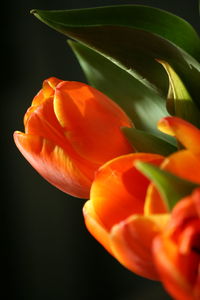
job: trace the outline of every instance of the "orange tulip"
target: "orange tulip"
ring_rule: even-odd
[[[133,149],[123,135],[120,129],[122,127],[132,127],[132,123],[122,109],[106,96],[97,90],[83,83],[64,81],[54,78],[49,78],[43,82],[43,87],[33,100],[31,107],[27,111],[24,118],[25,133],[17,131],[14,134],[14,139],[17,146],[23,155],[36,170],[49,182],[61,190],[77,197],[88,198],[91,184],[93,180],[95,171],[105,162],[117,156],[133,152]]]
[[[194,126],[192,124],[177,117],[167,117],[160,120],[158,124],[159,129],[165,133],[169,134],[176,137],[177,139],[185,148],[172,154],[164,160],[160,167],[178,176],[196,183],[200,183],[200,130]],[[166,213],[167,210],[165,205],[153,184],[150,184],[148,189],[147,196],[145,204],[145,213],[147,214]]]
[[[200,300],[200,189],[198,188],[189,196],[179,201],[173,210],[170,220],[165,230],[160,235],[156,237],[153,243],[153,251],[155,255],[155,262],[163,283],[170,294],[177,300]]]
[[[123,265],[132,271],[142,276],[153,279],[159,279],[154,264],[151,249],[153,239],[162,229],[165,225],[168,219],[169,215],[144,215],[144,204],[147,188],[149,184],[149,180],[139,171],[134,167],[134,163],[138,160],[147,162],[158,165],[163,161],[163,157],[156,154],[135,153],[116,158],[103,165],[97,172],[91,188],[90,199],[85,205],[83,211],[86,225],[91,234]]]

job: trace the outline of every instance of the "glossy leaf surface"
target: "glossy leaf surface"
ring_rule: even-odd
[[[157,92],[161,91],[165,93],[167,88],[168,81],[165,73],[161,66],[155,59],[159,59],[167,61],[174,69],[184,81],[192,97],[199,102],[199,96],[200,66],[197,61],[200,56],[200,41],[198,36],[189,24],[177,17],[163,11],[143,6],[126,5],[124,6],[116,6],[64,11],[46,11],[36,10],[32,11],[36,17],[54,29],[78,41],[99,52],[121,68],[142,82],[143,84]]]
[[[169,85],[168,96],[167,107],[170,113],[190,122],[198,127],[200,127],[200,112],[197,106],[194,102],[187,90],[184,84],[180,78],[173,69],[167,62],[161,61],[160,62],[167,72],[169,79]]]
[[[140,152],[144,152],[155,153],[160,154],[166,156],[174,152],[177,148],[173,145],[162,139],[150,133],[132,128],[131,129],[127,128],[122,129],[129,142],[132,144],[136,151]]]
[[[132,27],[147,31],[158,35],[172,42],[189,53],[197,59],[200,59],[200,42],[199,37],[193,27],[185,20],[173,14],[163,10],[142,5],[115,5],[117,6],[112,6],[92,8],[68,10],[52,11],[32,10],[31,12],[43,21],[59,30],[64,32],[65,28],[70,27],[90,26],[113,25]]]

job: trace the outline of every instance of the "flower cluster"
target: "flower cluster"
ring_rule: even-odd
[[[79,82],[63,81],[53,77],[44,81],[42,88],[35,97],[24,118],[25,133],[17,131],[13,135],[17,147],[33,167],[50,183],[64,192],[73,196],[86,199],[83,210],[86,227],[99,243],[124,266],[133,272],[146,278],[161,281],[171,296],[178,300],[200,300],[200,294],[200,113],[199,109],[200,55],[200,39],[188,23],[163,11],[135,5],[72,11],[32,11],[36,16],[48,25],[76,40],[70,44],[92,86]],[[176,26],[178,36],[173,32]],[[156,20],[152,27],[151,20]]]
[[[24,117],[25,133],[15,131],[14,136],[16,145],[33,167],[47,180],[61,190],[74,196],[91,199],[85,203],[83,210],[86,226],[93,236],[122,264],[135,273],[150,279],[162,280],[168,291],[177,299],[200,299],[200,276],[199,272],[200,254],[200,190],[198,183],[200,184],[200,130],[191,124],[177,117],[167,117],[160,120],[158,127],[163,131],[175,137],[185,148],[166,157],[159,154],[136,152],[124,137],[120,128],[125,126],[131,128],[133,124],[119,106],[107,97],[95,89],[83,83],[64,81],[54,78],[50,78],[44,81],[43,88],[36,96]],[[161,194],[156,187],[137,167],[137,162],[144,162],[158,167],[197,184],[192,193],[179,201],[170,212]]]

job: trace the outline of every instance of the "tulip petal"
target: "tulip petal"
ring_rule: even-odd
[[[154,266],[151,252],[151,243],[156,234],[160,232],[165,226],[169,218],[168,214],[145,217],[139,215],[131,216],[124,221],[114,226],[110,232],[107,231],[95,212],[92,201],[90,200],[85,203],[83,210],[84,217],[86,226],[88,230],[105,249],[127,268],[141,276],[156,280],[159,278]]]
[[[195,300],[199,299],[200,295],[200,284],[199,286],[200,278],[199,268],[200,262],[200,216],[199,214],[200,210],[200,189],[198,188],[189,196],[178,202],[171,214],[168,224],[163,232],[154,239],[153,244],[153,252],[157,269],[166,288],[173,297],[178,300],[189,300],[187,299]]]
[[[42,89],[43,91],[44,97],[47,99],[52,96],[54,95],[55,89],[57,85],[61,82],[63,81],[59,79],[54,77],[50,77],[52,78],[49,78],[45,80],[44,80]]]
[[[63,128],[64,128],[66,137],[72,146],[79,155],[85,159],[89,159],[94,163],[101,164],[121,154],[126,154],[134,151],[133,149],[124,136],[120,129],[122,126],[129,127],[133,126],[131,122],[127,116],[117,104],[112,101],[105,95],[93,88],[85,84],[78,82],[68,82],[66,81],[59,84],[56,88],[54,102],[54,110],[57,118]],[[110,144],[107,137],[111,137],[112,141]],[[104,145],[101,141],[105,141]]]
[[[198,184],[200,183],[200,161],[197,156],[187,150],[184,150],[176,152],[165,159],[161,165],[161,169],[168,171],[182,178]],[[160,195],[157,191],[155,186],[151,183],[148,188],[147,192],[147,196],[145,202],[145,214],[149,215],[150,214],[162,213],[166,212],[166,208],[162,200]]]
[[[162,119],[161,119],[158,124],[158,128],[163,132],[170,135],[174,136],[188,149],[195,154],[199,155],[200,153],[200,130],[194,126],[190,123],[185,121],[182,119],[175,117],[167,117]]]
[[[14,132],[14,139],[17,146],[23,155],[29,162],[37,171],[41,175],[49,182],[55,186],[59,189],[71,195],[82,198],[88,198],[91,182],[80,170],[75,163],[67,154],[62,148],[56,145],[50,141],[41,137],[34,135],[26,134],[19,132]]]
[[[153,183],[150,183],[147,190],[145,202],[144,211],[144,215],[149,216],[147,215],[156,214],[160,214],[165,213],[167,212],[167,208],[163,200],[162,199],[160,194],[157,189]]]
[[[158,215],[146,217],[138,215],[131,216],[124,221],[114,226],[111,231],[112,250],[115,256],[122,264],[135,273],[141,276],[151,279],[158,280],[159,278],[154,265],[153,258],[151,251],[152,242],[154,238],[165,226],[168,220],[169,216],[168,214],[164,215]]]
[[[133,214],[143,214],[143,210],[146,191],[149,181],[143,174],[134,167],[135,160],[139,160],[149,162],[153,164],[158,165],[162,162],[163,158],[162,156],[155,154],[136,153],[134,154],[124,155],[110,161],[102,166],[97,172],[91,188],[90,198],[93,202],[94,208],[98,216],[106,228],[109,230],[113,225],[118,223]]]
[[[31,105],[27,111],[24,117],[24,124],[26,127],[26,123],[30,116],[35,110],[36,108],[49,98],[53,96],[55,88],[58,83],[63,81],[54,77],[52,77],[43,81],[43,86],[42,88],[37,94],[34,98]]]
[[[63,149],[67,156],[71,158],[76,164],[77,168],[79,167],[84,174],[91,180],[94,178],[94,173],[96,169],[98,169],[99,165],[95,164],[90,161],[88,156],[88,160],[82,158],[78,154],[74,149],[70,143],[66,138],[65,133],[63,128],[58,121],[55,114],[53,104],[54,100],[52,96],[46,100],[36,107],[27,120],[25,130],[26,134],[35,135],[50,141],[55,145]]]
[[[166,158],[161,166],[161,168],[165,170],[173,173],[178,176],[191,181],[198,183],[200,183],[200,159],[195,155],[191,152],[186,150],[182,150],[175,153]]]
[[[174,260],[177,259],[178,255],[178,250],[173,243],[167,242],[159,237],[154,240],[154,247],[155,259],[158,270],[160,274],[161,279],[166,288],[173,297],[178,300],[194,300],[196,299],[192,297],[191,291],[192,292],[191,288],[187,281],[182,275],[177,268],[174,267]]]
[[[63,130],[56,118],[53,108],[53,98],[50,98],[38,106],[34,108],[34,110],[29,116],[26,123],[25,130],[26,134],[36,135],[52,141],[53,143],[65,148],[66,148],[68,144],[65,137]]]
[[[184,220],[189,219],[198,218],[200,221],[200,188],[198,188],[193,191],[192,195],[184,198],[184,202],[183,200],[179,202],[177,206],[174,208],[173,213],[173,217],[170,221],[170,227],[172,227],[176,229],[177,227],[182,225],[184,221]]]
[[[110,237],[108,231],[106,231],[106,230],[98,217],[95,211],[91,200],[90,200],[86,202],[83,208],[83,213],[85,221],[86,226],[88,230],[103,247],[111,254],[112,254],[112,251],[110,245]]]
[[[153,245],[155,255],[155,259],[156,265],[162,281],[168,291],[175,299],[180,300],[189,300],[187,299],[195,300],[199,299],[200,293],[200,288],[199,283],[200,277],[198,268],[199,262],[200,264],[199,258],[196,254],[191,252],[188,256],[181,253],[179,247],[171,240],[164,237],[166,236],[160,236],[155,238]]]

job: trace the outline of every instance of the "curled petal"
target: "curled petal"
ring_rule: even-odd
[[[32,104],[27,111],[24,117],[24,124],[26,127],[26,123],[29,118],[29,117],[35,110],[35,109],[45,101],[54,95],[56,85],[60,82],[61,82],[61,80],[54,77],[51,77],[51,78],[44,80],[42,89],[40,90],[34,98],[32,102]]]
[[[58,188],[66,193],[73,195],[77,197],[83,197],[87,198],[89,189],[91,182],[80,170],[80,169],[76,164],[67,154],[61,147],[57,146],[50,141],[34,135],[26,134],[16,131],[14,134],[14,139],[16,144],[18,148],[24,156],[29,162],[38,172],[41,175],[49,182]]]
[[[140,160],[159,165],[164,160],[162,156],[155,154],[136,153],[134,154],[124,155],[110,161],[102,166],[97,172],[91,188],[90,197],[93,203],[95,211],[105,227],[109,230],[113,225],[118,223],[133,214],[143,214],[144,208],[144,203],[146,192],[149,182],[149,180],[139,171],[134,166],[135,160]]]
[[[174,136],[188,149],[195,154],[199,155],[200,153],[200,130],[194,126],[190,123],[184,120],[177,117],[167,117],[162,119],[161,119],[158,124],[158,128],[163,132]]]
[[[89,231],[103,247],[123,265],[130,270],[141,276],[155,280],[160,279],[155,269],[151,249],[152,241],[156,234],[160,232],[165,226],[170,215],[161,215],[145,217],[139,215],[131,216],[122,222],[116,225],[109,231],[105,228],[95,211],[91,199],[85,203],[83,210],[84,217],[86,226]]]
[[[147,215],[155,214],[159,214],[166,213],[168,209],[167,208],[158,191],[153,183],[150,183],[147,190],[145,202],[144,211],[144,215],[149,216]]]
[[[151,250],[152,242],[154,238],[165,226],[168,220],[169,215],[158,215],[146,217],[138,215],[132,216],[121,222],[113,227],[111,231],[112,250],[115,256],[122,264],[135,273],[141,276],[151,279],[158,280],[159,277],[155,268],[152,254]]]
[[[67,142],[66,144],[66,139],[62,128],[56,118],[53,108],[53,98],[50,98],[38,106],[34,108],[34,111],[30,114],[28,119],[27,120],[25,130],[26,130],[26,134],[36,135],[52,141],[53,143],[66,148],[68,144]]]
[[[45,98],[48,99],[49,97],[53,96],[57,85],[61,82],[63,81],[59,79],[54,77],[52,77],[48,78],[49,79],[44,80],[42,88],[43,92]],[[31,104],[35,104],[34,102]],[[35,99],[34,100],[35,102]]]

